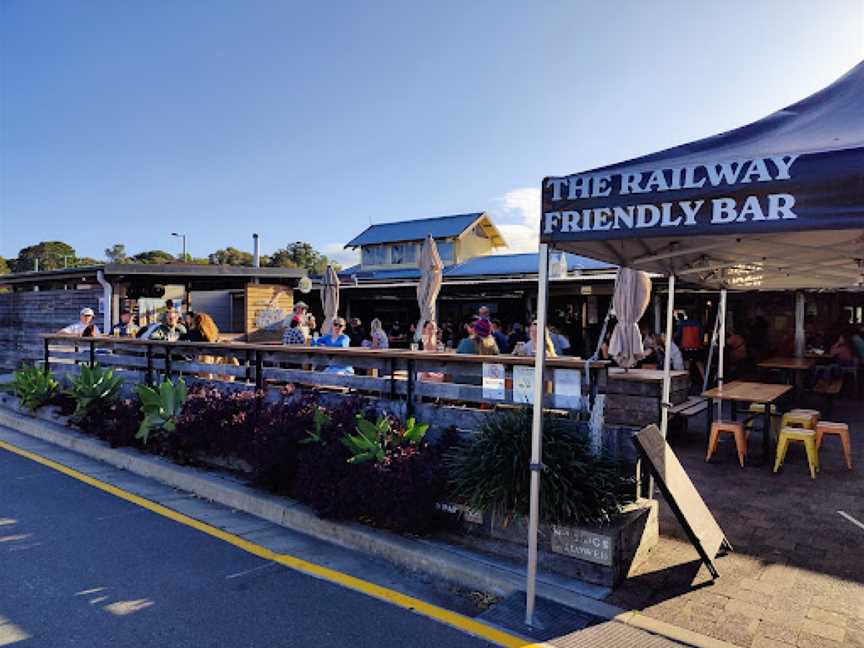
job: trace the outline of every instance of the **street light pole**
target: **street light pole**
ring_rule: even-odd
[[[182,256],[181,258],[184,263],[186,259],[186,234],[178,233],[175,232],[170,235],[177,237],[180,237],[182,240]]]

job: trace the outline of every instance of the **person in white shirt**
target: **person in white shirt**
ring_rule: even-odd
[[[666,348],[668,348],[671,355],[670,364],[671,371],[683,371],[685,370],[683,358],[682,354],[678,346],[671,339],[667,345],[665,333],[659,336],[659,341],[664,353]],[[662,365],[663,360],[661,358],[658,368],[662,368],[663,364]]]
[[[94,312],[90,307],[85,307],[80,312],[79,321],[62,328],[59,333],[81,336],[85,330],[93,323],[94,316]],[[93,332],[95,335],[99,335],[99,330],[97,326],[93,326]]]

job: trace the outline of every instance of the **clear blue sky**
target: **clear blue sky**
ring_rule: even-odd
[[[187,0],[133,2],[0,0],[0,256],[15,256],[21,247],[46,239],[66,240],[82,255],[101,257],[105,247],[122,241],[130,252],[159,248],[178,252],[172,230],[188,233],[190,252],[199,257],[228,244],[251,250],[251,233],[261,232],[265,252],[301,239],[330,252],[374,222],[489,210],[517,246],[528,246],[539,210],[537,188],[543,175],[573,172],[624,159],[742,125],[822,88],[864,58],[864,4],[863,0],[667,2],[312,2]]]

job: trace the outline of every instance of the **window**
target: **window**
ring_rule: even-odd
[[[386,247],[379,245],[371,245],[362,247],[362,265],[366,266],[383,265],[387,263],[386,254]]]
[[[454,245],[452,242],[436,241],[438,252],[443,263],[454,263],[455,260],[454,255]]]
[[[391,247],[391,264],[412,264],[416,263],[416,244],[412,243],[408,243],[404,244],[396,244]]]

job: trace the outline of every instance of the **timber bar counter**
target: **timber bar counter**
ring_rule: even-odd
[[[167,377],[181,376],[254,384],[256,388],[287,383],[344,392],[350,390],[404,407],[406,416],[415,416],[436,426],[455,424],[461,428],[471,428],[464,419],[488,415],[493,405],[525,406],[529,404],[513,401],[513,366],[534,366],[533,357],[471,355],[442,352],[291,346],[275,344],[168,342],[104,336],[90,339],[61,334],[44,334],[44,368],[59,373],[75,370],[75,364],[85,363],[116,368],[128,383],[154,384]],[[555,369],[579,370],[582,394],[593,400],[597,393],[603,393],[607,386],[608,361],[591,362],[587,370],[591,380],[585,380],[587,362],[573,358],[552,358],[547,361],[544,405],[552,409],[567,410],[554,404]],[[485,397],[482,382],[484,364],[504,365],[505,383],[503,398]],[[445,374],[447,382],[428,382],[418,379],[418,372]],[[355,375],[328,373],[326,368],[332,365],[354,367]]]

